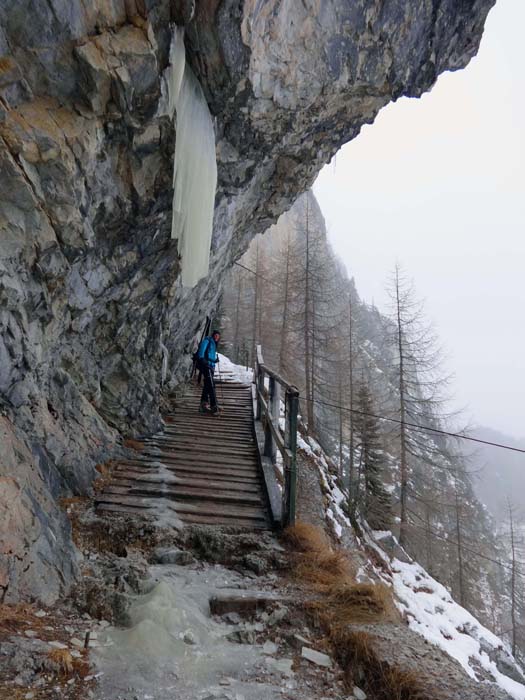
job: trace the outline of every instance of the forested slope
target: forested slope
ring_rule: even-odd
[[[474,468],[462,443],[431,431],[413,429],[414,425],[445,431],[459,419],[447,415],[447,379],[439,370],[439,343],[427,325],[416,297],[399,269],[394,272],[392,291],[393,307],[389,316],[362,301],[353,281],[330,247],[322,214],[312,192],[301,197],[291,210],[263,235],[257,237],[229,275],[222,301],[221,321],[226,352],[237,362],[251,364],[256,342],[262,345],[265,362],[297,385],[301,394],[301,410],[310,435],[314,435],[337,465],[339,483],[350,491],[343,506],[350,517],[364,516],[375,529],[390,529],[404,541],[405,548],[428,572],[449,589],[456,600],[496,633],[512,638],[511,598],[512,562],[488,512],[479,501],[473,488]]]

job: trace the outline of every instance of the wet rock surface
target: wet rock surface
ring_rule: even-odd
[[[405,626],[395,625],[360,625],[352,626],[353,630],[363,632],[370,636],[370,647],[385,666],[415,673],[419,684],[426,696],[435,700],[510,700],[510,696],[493,683],[477,682],[467,676],[459,664],[439,648],[429,643],[422,637]],[[363,678],[367,672],[365,667],[355,669],[356,678]]]
[[[319,592],[300,585],[293,575],[293,557],[273,535],[197,526],[182,532],[155,525],[146,519],[118,516],[96,517],[89,503],[77,502],[69,507],[75,538],[81,552],[81,577],[70,598],[51,607],[0,606],[0,697],[78,700],[174,700],[203,700],[211,698],[226,700],[305,700],[341,700],[373,698],[367,690],[368,669],[356,661],[353,667],[338,667],[336,649],[331,647],[315,617],[308,613],[308,600],[318,600]],[[380,624],[353,626],[372,636],[374,651],[388,666],[416,670],[420,681],[434,700],[509,700],[492,684],[477,683],[466,677],[459,665],[405,626]],[[248,552],[266,562],[265,572],[257,576],[238,564]],[[214,608],[213,599],[233,601],[253,600],[254,604]],[[180,563],[158,563],[159,553],[176,552]]]
[[[215,2],[150,1],[6,0],[0,6],[0,404],[9,428],[25,446],[17,466],[0,475],[19,496],[2,502],[4,528],[17,542],[17,551],[1,551],[0,580],[6,601],[32,595],[51,601],[74,580],[74,554],[60,510],[53,504],[59,496],[86,493],[95,474],[94,467],[114,453],[119,438],[115,428],[126,433],[153,431],[158,424],[164,361],[168,359],[168,388],[174,388],[186,371],[201,318],[216,305],[223,273],[253,235],[266,229],[311,183],[322,165],[390,100],[427,91],[441,71],[463,67],[476,51],[491,0],[434,3],[327,0],[293,3],[219,0]],[[187,24],[187,53],[215,116],[219,175],[210,274],[191,291],[181,288],[176,243],[170,239],[174,129],[170,120],[160,114],[162,75],[168,65],[171,20]],[[12,446],[0,442],[0,464],[13,464]],[[47,585],[34,573],[37,564]],[[57,548],[44,543],[57,537]]]

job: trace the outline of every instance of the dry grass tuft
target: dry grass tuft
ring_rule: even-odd
[[[123,440],[123,445],[125,448],[129,448],[140,452],[144,450],[144,443],[138,440],[130,438]]]
[[[52,649],[47,655],[52,669],[56,671],[59,675],[68,676],[72,674],[74,669],[74,660],[69,650],[65,649]]]
[[[372,635],[362,630],[351,630],[347,627],[341,626],[331,630],[331,636],[338,660],[344,669],[349,684],[359,680],[354,677],[356,673],[362,676],[366,673],[366,686],[368,694],[373,696],[377,700],[428,700],[428,696],[421,684],[419,675],[414,672],[397,667],[392,667],[380,660],[374,650]]]
[[[47,623],[44,618],[35,617],[36,610],[33,606],[23,603],[18,604],[0,604],[0,633],[16,633],[23,629],[31,627],[32,629],[39,630]]]
[[[297,553],[294,558],[294,567],[293,572],[296,578],[312,585],[318,590],[325,591],[342,582],[353,582],[355,578],[350,560],[344,550],[333,550],[328,538],[321,528],[302,522],[297,522],[295,526],[288,528],[284,534],[286,540],[294,549]]]
[[[0,700],[25,700],[29,693],[33,692],[34,695],[34,689],[30,687],[15,687],[5,684],[7,685],[0,685]],[[39,696],[33,695],[36,699]]]
[[[95,493],[99,493],[103,491],[105,487],[109,484],[112,478],[113,472],[117,465],[116,460],[110,460],[105,463],[97,464],[95,468],[100,475],[93,483],[93,488]]]
[[[374,584],[368,583],[351,583],[344,581],[329,589],[327,602],[339,625],[357,624],[399,621],[399,615],[393,603],[391,591],[386,585],[379,583]]]
[[[285,540],[297,551],[306,553],[309,552],[325,552],[332,549],[329,541],[326,535],[321,528],[315,526],[304,522],[298,521],[295,525],[286,529],[284,533]]]
[[[88,503],[89,500],[88,497],[82,496],[73,496],[71,497],[62,497],[58,499],[58,502],[61,507],[67,510],[69,508],[76,506],[80,506]]]
[[[9,57],[0,57],[0,72],[6,72],[10,70],[14,67],[14,61]]]
[[[310,554],[302,554],[297,556],[294,570],[294,574],[298,579],[311,584],[318,590],[326,591],[341,582],[354,582],[354,576],[350,562],[345,553],[340,551],[329,551],[321,553],[315,553],[315,557]]]
[[[296,579],[308,585],[320,595],[305,605],[318,625],[323,629],[337,659],[344,670],[348,684],[364,682],[368,694],[378,700],[420,700],[424,698],[416,676],[412,673],[399,668],[391,668],[379,659],[373,648],[373,637],[364,631],[354,629],[357,624],[380,624],[399,621],[400,617],[393,600],[391,589],[383,583],[358,583],[351,560],[344,550],[334,550],[325,534],[320,528],[300,522],[285,531],[285,539],[295,551],[293,573]]]

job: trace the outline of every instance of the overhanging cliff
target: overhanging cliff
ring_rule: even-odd
[[[323,164],[388,102],[403,95],[418,96],[433,85],[440,71],[462,68],[476,52],[491,0],[357,1],[340,0],[198,1],[193,19],[191,2],[157,0],[5,0],[0,7],[0,369],[0,449],[0,515],[2,522],[0,581],[6,601],[30,595],[51,601],[74,575],[74,554],[66,520],[56,501],[61,494],[86,492],[93,477],[95,464],[113,452],[119,431],[152,429],[158,419],[163,360],[168,353],[170,382],[176,383],[186,371],[190,347],[204,313],[213,308],[220,293],[221,276],[254,235],[264,230],[310,185]],[[170,239],[174,140],[172,120],[159,114],[162,76],[169,63],[170,21],[187,22],[186,43],[189,60],[207,98],[216,128],[218,181],[209,275],[192,290],[182,288],[176,243]]]

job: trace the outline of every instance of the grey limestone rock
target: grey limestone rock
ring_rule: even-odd
[[[301,650],[301,656],[316,665],[328,668],[332,668],[332,661],[329,656],[323,653],[308,647],[303,646]]]
[[[481,650],[487,654],[491,660],[495,663],[498,670],[502,673],[518,683],[523,684],[525,680],[521,671],[509,653],[502,647],[496,649],[482,638],[479,641]]]
[[[174,564],[182,566],[186,566],[195,562],[195,559],[191,553],[186,550],[182,550],[175,548],[166,548],[160,547],[155,550],[153,554],[153,558],[156,563],[163,564]]]

